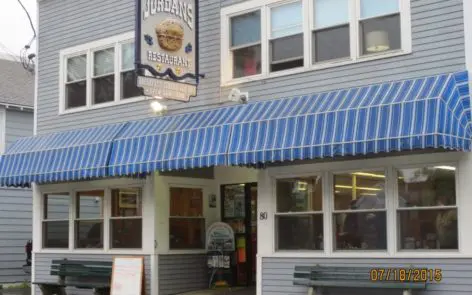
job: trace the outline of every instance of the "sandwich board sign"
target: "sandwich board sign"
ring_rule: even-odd
[[[188,102],[192,96],[196,96],[198,80],[202,76],[198,72],[198,0],[137,0],[137,4],[135,52],[135,62],[138,75],[137,85],[143,89],[145,95],[155,97]]]
[[[144,294],[144,268],[143,257],[134,256],[136,257],[113,257],[113,263],[111,285],[110,295],[137,295]]]

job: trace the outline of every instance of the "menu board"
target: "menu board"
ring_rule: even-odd
[[[143,284],[144,278],[144,272],[143,257],[114,257],[113,261],[112,280],[110,295],[134,295],[143,294],[144,288]]]

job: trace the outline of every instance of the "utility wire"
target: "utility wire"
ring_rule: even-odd
[[[34,34],[31,40],[28,44],[28,46],[31,46],[32,42],[33,42],[37,35],[36,36],[36,31],[33,24],[31,17],[29,13],[21,1],[22,0],[17,0],[20,5],[21,5],[27,16],[29,20],[31,28],[32,28]]]
[[[33,36],[31,39],[28,44],[23,47],[20,52],[20,60],[22,65],[24,69],[31,73],[34,73],[35,64],[34,63],[34,59],[35,55],[36,54],[32,53],[28,55],[28,51],[30,48],[33,42],[36,38],[37,37],[35,28],[34,27],[31,17],[29,13],[21,1],[22,0],[17,0],[19,4],[20,4],[27,16],[32,30],[33,30]]]

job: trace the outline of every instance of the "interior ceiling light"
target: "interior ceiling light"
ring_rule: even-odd
[[[381,191],[384,189],[369,187],[356,187],[357,190],[375,191]],[[354,188],[352,186],[340,185],[335,185],[335,188],[346,189],[350,189]]]
[[[446,170],[455,171],[456,169],[456,167],[450,166],[436,166],[433,168],[438,169]]]
[[[351,174],[354,174],[352,175],[360,176],[364,176],[376,178],[385,178],[385,175],[379,174],[370,173],[364,172],[355,172]]]

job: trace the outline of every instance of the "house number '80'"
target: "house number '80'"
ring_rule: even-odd
[[[267,218],[267,212],[260,212],[260,214],[259,219],[262,220],[266,220]]]

